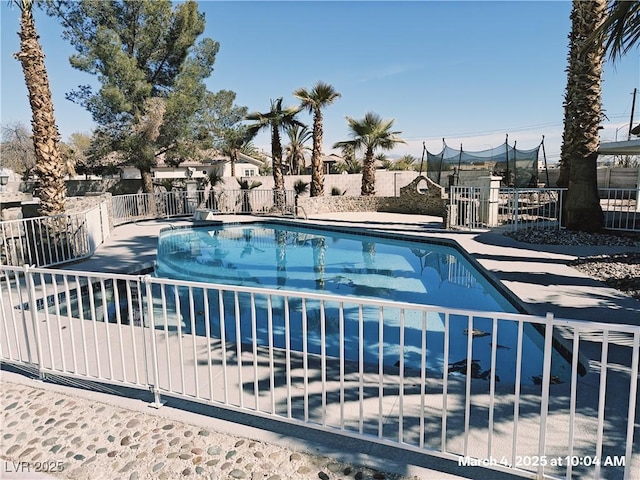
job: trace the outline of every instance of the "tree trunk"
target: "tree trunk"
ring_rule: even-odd
[[[600,203],[597,184],[597,173],[596,164],[598,153],[592,153],[589,157],[585,158],[573,159],[571,165],[571,176],[566,197],[565,219],[567,228],[574,230],[579,230],[589,232],[595,232],[601,230],[603,224],[604,216]]]
[[[150,169],[144,168],[140,168],[142,183],[142,189],[143,193],[154,193],[153,179],[152,174]]]
[[[369,149],[366,152],[363,164],[362,171],[362,175],[361,196],[371,196],[375,195],[375,165],[373,151]]]
[[[51,92],[42,49],[39,43],[31,7],[30,5],[23,5],[21,16],[20,51],[16,56],[21,63],[27,87],[32,114],[33,143],[35,148],[36,164],[34,171],[39,181],[35,191],[40,200],[39,213],[44,216],[53,215],[63,213],[65,209],[66,187],[64,180],[65,170],[58,146],[59,138],[58,130],[56,125]]]
[[[232,177],[236,177],[236,163],[238,154],[238,150],[236,148],[232,148],[230,154],[231,174]]]
[[[319,108],[314,113],[313,138],[313,146],[311,164],[311,181],[310,196],[312,197],[324,195],[324,176],[322,156],[323,123],[322,114]]]
[[[273,166],[274,189],[278,191],[284,191],[284,180],[282,168],[282,149],[281,145],[280,138],[277,127],[272,127],[272,144]]]
[[[601,88],[604,52],[602,41],[589,39],[592,33],[605,19],[608,0],[596,0],[588,1],[574,0],[571,16],[572,30],[570,35],[569,64],[567,69],[568,77],[565,98],[565,113],[563,139],[561,150],[561,168],[558,186],[568,186],[564,208],[564,218],[566,227],[572,230],[596,231],[601,230],[604,218],[599,200],[596,171],[599,141],[599,128],[602,117],[601,104]]]

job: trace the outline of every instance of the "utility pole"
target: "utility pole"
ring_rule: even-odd
[[[631,135],[633,127],[634,111],[635,107],[635,103],[637,91],[637,88],[634,88],[633,94],[633,98],[632,103],[630,121],[628,135],[628,141],[631,140]]]

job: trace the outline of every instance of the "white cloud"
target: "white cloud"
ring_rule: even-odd
[[[421,65],[415,64],[393,64],[382,67],[376,67],[375,71],[365,72],[361,72],[362,76],[355,80],[355,83],[364,83],[372,81],[375,81],[420,70],[425,67]]]

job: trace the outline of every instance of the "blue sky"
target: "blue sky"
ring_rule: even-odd
[[[361,119],[368,110],[395,120],[394,127],[408,143],[393,150],[392,154],[421,156],[423,140],[433,154],[440,150],[443,137],[453,148],[486,149],[501,144],[508,133],[510,143],[524,149],[536,147],[544,136],[548,161],[557,161],[560,151],[571,4],[567,1],[516,1],[310,2],[287,2],[199,1],[199,9],[206,14],[206,36],[220,42],[220,50],[208,86],[210,90],[230,89],[237,93],[237,104],[247,106],[250,111],[268,111],[271,98],[283,97],[286,105],[298,104],[291,92],[300,87],[310,88],[319,80],[332,84],[342,97],[324,111],[325,123],[324,150],[329,153],[334,142],[349,138],[345,115]],[[65,93],[81,84],[96,83],[92,77],[69,67],[68,58],[74,51],[60,36],[61,30],[55,21],[37,10],[36,23],[46,57],[58,125],[63,140],[75,132],[91,132],[93,125],[89,113],[65,99]],[[12,56],[18,49],[19,11],[1,1],[1,124],[5,125],[19,121],[29,126],[31,116],[21,66]],[[602,104],[607,118],[600,136],[603,142],[626,137],[631,110],[633,89],[640,87],[640,50],[636,49],[616,64],[605,63]],[[263,134],[253,143],[269,151],[268,135]],[[311,125],[311,118],[304,112],[300,119]],[[635,109],[636,124],[640,118],[640,108]]]

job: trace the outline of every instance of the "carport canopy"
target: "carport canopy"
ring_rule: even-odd
[[[598,154],[603,155],[640,155],[640,138],[635,139],[626,141],[610,142],[600,144],[598,151]]]

